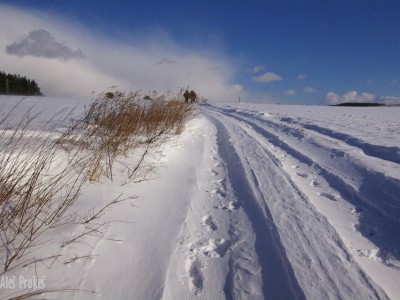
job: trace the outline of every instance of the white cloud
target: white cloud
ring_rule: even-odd
[[[333,92],[328,92],[326,95],[324,100],[323,103],[329,105],[334,105],[338,104],[342,102],[341,98],[342,97],[337,94]]]
[[[256,82],[267,83],[265,82],[280,81],[284,79],[280,76],[276,74],[271,72],[268,72],[262,75],[253,77],[252,80]]]
[[[360,94],[359,94],[355,91],[350,91],[341,96],[344,102],[373,102],[376,98],[377,97],[373,94],[364,92]]]
[[[377,102],[384,103],[390,105],[400,105],[400,97],[392,96],[378,96],[377,98]]]
[[[396,96],[379,96],[369,93],[364,92],[362,93],[358,93],[355,91],[350,91],[342,95],[339,95],[333,92],[329,92],[327,93],[323,103],[329,105],[334,105],[342,103],[350,103],[348,102],[357,103],[363,103],[361,102],[370,103],[382,103],[390,105],[400,105],[400,97]]]
[[[339,95],[333,92],[328,92],[325,97],[324,102],[325,104],[330,105],[334,105],[342,103],[349,103],[374,102],[377,100],[377,96],[373,94],[364,92],[363,93],[359,93],[356,91],[349,91],[342,95]]]
[[[315,88],[311,87],[307,87],[303,89],[303,92],[306,93],[316,93],[317,91]]]
[[[114,85],[121,89],[128,91],[136,89],[166,91],[188,86],[202,96],[220,101],[236,100],[239,96],[246,93],[243,87],[232,81],[236,70],[233,62],[225,55],[216,53],[211,49],[208,53],[202,49],[184,47],[178,44],[161,30],[151,32],[145,36],[129,36],[130,42],[123,42],[95,33],[86,27],[49,14],[19,9],[6,5],[0,4],[0,53],[1,69],[9,73],[17,73],[34,79],[46,95],[63,96],[80,96],[91,97],[93,91],[98,93]],[[44,38],[44,45],[37,43],[40,38]],[[73,59],[84,55],[86,59]]]
[[[297,78],[299,79],[297,80],[304,80],[308,77],[306,76],[308,75],[300,73]]]
[[[290,96],[296,95],[297,92],[295,91],[297,90],[291,89],[287,90],[283,93],[285,94],[283,95]]]
[[[258,66],[254,66],[252,69],[252,72],[255,73],[257,73],[265,69],[266,68],[265,65],[256,65]]]
[[[52,59],[57,58],[65,61],[67,60],[76,58],[79,59],[86,58],[81,49],[73,50],[68,47],[55,39],[47,30],[41,29],[37,29],[29,32],[27,36],[23,38],[18,41],[6,46],[6,50],[7,54],[15,55],[21,57],[28,56],[43,57]]]
[[[389,84],[389,85],[393,86],[397,84],[398,82],[398,80],[396,79],[394,79],[390,81]]]

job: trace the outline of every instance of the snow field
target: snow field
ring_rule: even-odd
[[[393,300],[399,293],[398,282],[398,257],[399,177],[399,169],[392,152],[385,152],[387,160],[366,154],[364,150],[348,144],[342,140],[337,140],[296,124],[293,126],[290,120],[297,119],[301,125],[320,124],[323,120],[313,110],[325,112],[333,108],[284,106],[268,106],[242,105],[237,107],[210,108],[210,110],[220,112],[219,119],[224,118],[229,119],[250,134],[253,139],[259,141],[269,150],[277,164],[288,174],[298,190],[334,228],[333,232],[338,235],[336,239],[350,265],[357,266],[352,262],[353,258],[361,268],[355,267],[361,282],[370,287],[373,279]],[[348,127],[340,127],[341,115],[332,116],[335,111],[331,111],[329,127],[340,128],[346,133],[357,131],[357,127],[351,125],[351,120],[359,121],[353,113],[347,121]],[[388,126],[398,126],[395,115],[392,109],[382,111],[378,125],[380,130]],[[379,133],[364,135],[361,129],[353,140],[358,139],[360,144],[374,146],[369,140],[383,138]],[[328,294],[344,297],[347,292],[354,293],[357,286],[352,284],[348,289],[339,286],[338,290]],[[396,139],[380,141],[392,148],[399,149],[400,140]],[[376,285],[366,297],[385,298]],[[362,115],[360,119],[366,119],[370,111],[355,111]],[[324,279],[322,288],[326,291],[329,285]],[[317,291],[313,291],[306,298],[315,297]],[[380,113],[372,111],[377,120]],[[300,213],[302,222],[305,218],[305,213]],[[339,273],[350,272],[347,267]],[[252,172],[260,167],[254,164]],[[360,287],[363,293],[367,289]],[[306,293],[310,288],[303,289]],[[268,108],[268,113],[262,112]]]
[[[38,258],[57,255],[54,261],[47,260],[13,270],[12,275],[43,278],[47,289],[55,289],[54,293],[43,294],[43,298],[73,299],[398,299],[400,295],[400,202],[399,133],[398,108],[360,109],[321,107],[241,104],[231,105],[200,106],[198,116],[191,120],[183,133],[149,155],[146,162],[155,164],[156,168],[150,181],[126,183],[126,179],[116,166],[114,181],[106,180],[85,186],[79,200],[71,210],[78,214],[102,206],[121,195],[127,200],[109,209],[101,219],[101,233],[95,233],[76,243],[65,242],[82,231],[81,225],[72,223],[45,233],[45,243],[31,254]],[[40,98],[40,102],[51,109],[71,103],[65,100]],[[15,291],[0,289],[1,297]],[[134,157],[120,160],[122,166]]]

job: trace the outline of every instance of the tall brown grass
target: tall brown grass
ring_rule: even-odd
[[[78,120],[71,130],[62,137],[62,141],[75,145],[82,145],[84,151],[90,150],[88,157],[89,181],[98,181],[102,175],[113,180],[113,167],[115,160],[119,157],[140,152],[139,157],[143,157],[148,151],[150,147],[155,147],[173,135],[181,133],[187,121],[193,114],[194,108],[172,97],[168,99],[164,96],[157,95],[155,100],[144,101],[140,91],[129,93],[116,91],[101,94],[90,106],[86,111],[82,119]],[[131,166],[130,177],[134,176],[144,160],[139,158],[136,165]]]
[[[35,245],[40,235],[48,229],[59,223],[66,211],[78,198],[80,189],[86,177],[79,175],[72,167],[76,162],[76,158],[71,158],[60,161],[57,157],[60,152],[54,141],[53,133],[57,125],[56,118],[60,118],[63,114],[57,114],[48,121],[40,121],[41,117],[40,113],[31,108],[21,115],[18,104],[0,119],[0,232],[1,236],[0,251],[0,260],[2,267],[0,274],[10,269],[14,262],[19,260]]]
[[[23,113],[21,102],[0,117],[0,260],[1,266],[0,275],[20,266],[37,260],[23,259],[44,241],[40,239],[47,230],[68,222],[70,209],[78,200],[84,184],[93,181],[99,181],[102,176],[113,180],[113,166],[119,157],[133,156],[137,158],[129,168],[129,179],[146,174],[139,171],[150,148],[161,145],[172,136],[182,132],[188,119],[195,113],[193,107],[184,103],[176,96],[152,94],[152,100],[144,101],[140,92],[128,93],[117,91],[109,91],[102,94],[87,108],[82,117],[69,124],[68,128],[59,136],[55,132],[69,120],[70,112],[57,113],[49,120],[43,120],[44,116],[32,107]],[[87,217],[82,218],[82,222],[88,230],[66,242],[66,245],[94,229],[88,225],[99,217],[111,205],[118,203],[121,199],[115,199],[96,211],[88,212]]]

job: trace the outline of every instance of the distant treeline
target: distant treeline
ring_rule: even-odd
[[[38,85],[34,80],[29,79],[24,76],[22,76],[15,74],[10,74],[0,71],[0,94],[13,95],[28,95],[43,96]]]
[[[385,106],[385,104],[383,103],[361,103],[353,102],[355,103],[349,102],[345,103],[342,103],[334,105],[330,105],[333,106],[339,106],[356,107],[370,107]]]

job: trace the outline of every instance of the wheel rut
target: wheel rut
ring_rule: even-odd
[[[226,165],[229,178],[236,196],[251,221],[256,237],[256,250],[261,267],[264,295],[272,295],[276,298],[298,299],[307,298],[335,298],[364,297],[370,299],[387,299],[386,295],[361,269],[350,254],[336,231],[325,217],[318,212],[303,192],[294,182],[284,168],[281,161],[272,152],[268,144],[276,148],[280,144],[270,144],[267,136],[256,137],[258,132],[245,124],[251,124],[251,120],[242,120],[213,108],[204,108],[205,113],[218,129],[217,142],[220,154]],[[225,295],[230,296],[229,291],[233,291],[234,275],[229,272],[225,287]],[[322,195],[331,202],[336,199],[333,194],[327,192]],[[308,178],[303,173],[299,173],[301,178]],[[231,271],[236,270],[231,266]]]
[[[253,189],[248,181],[243,175],[246,172],[238,155],[230,140],[230,135],[224,125],[212,116],[209,117],[215,125],[218,133],[217,140],[221,157],[226,163],[229,180],[233,188],[235,195],[240,202],[243,209],[249,217],[256,236],[255,246],[261,268],[264,296],[269,296],[275,299],[306,299],[297,281],[291,266],[285,254],[285,251],[280,241],[279,236],[273,222],[271,214],[266,206],[260,206],[253,193]],[[224,291],[228,299],[234,299],[235,283],[235,261],[232,260]]]

